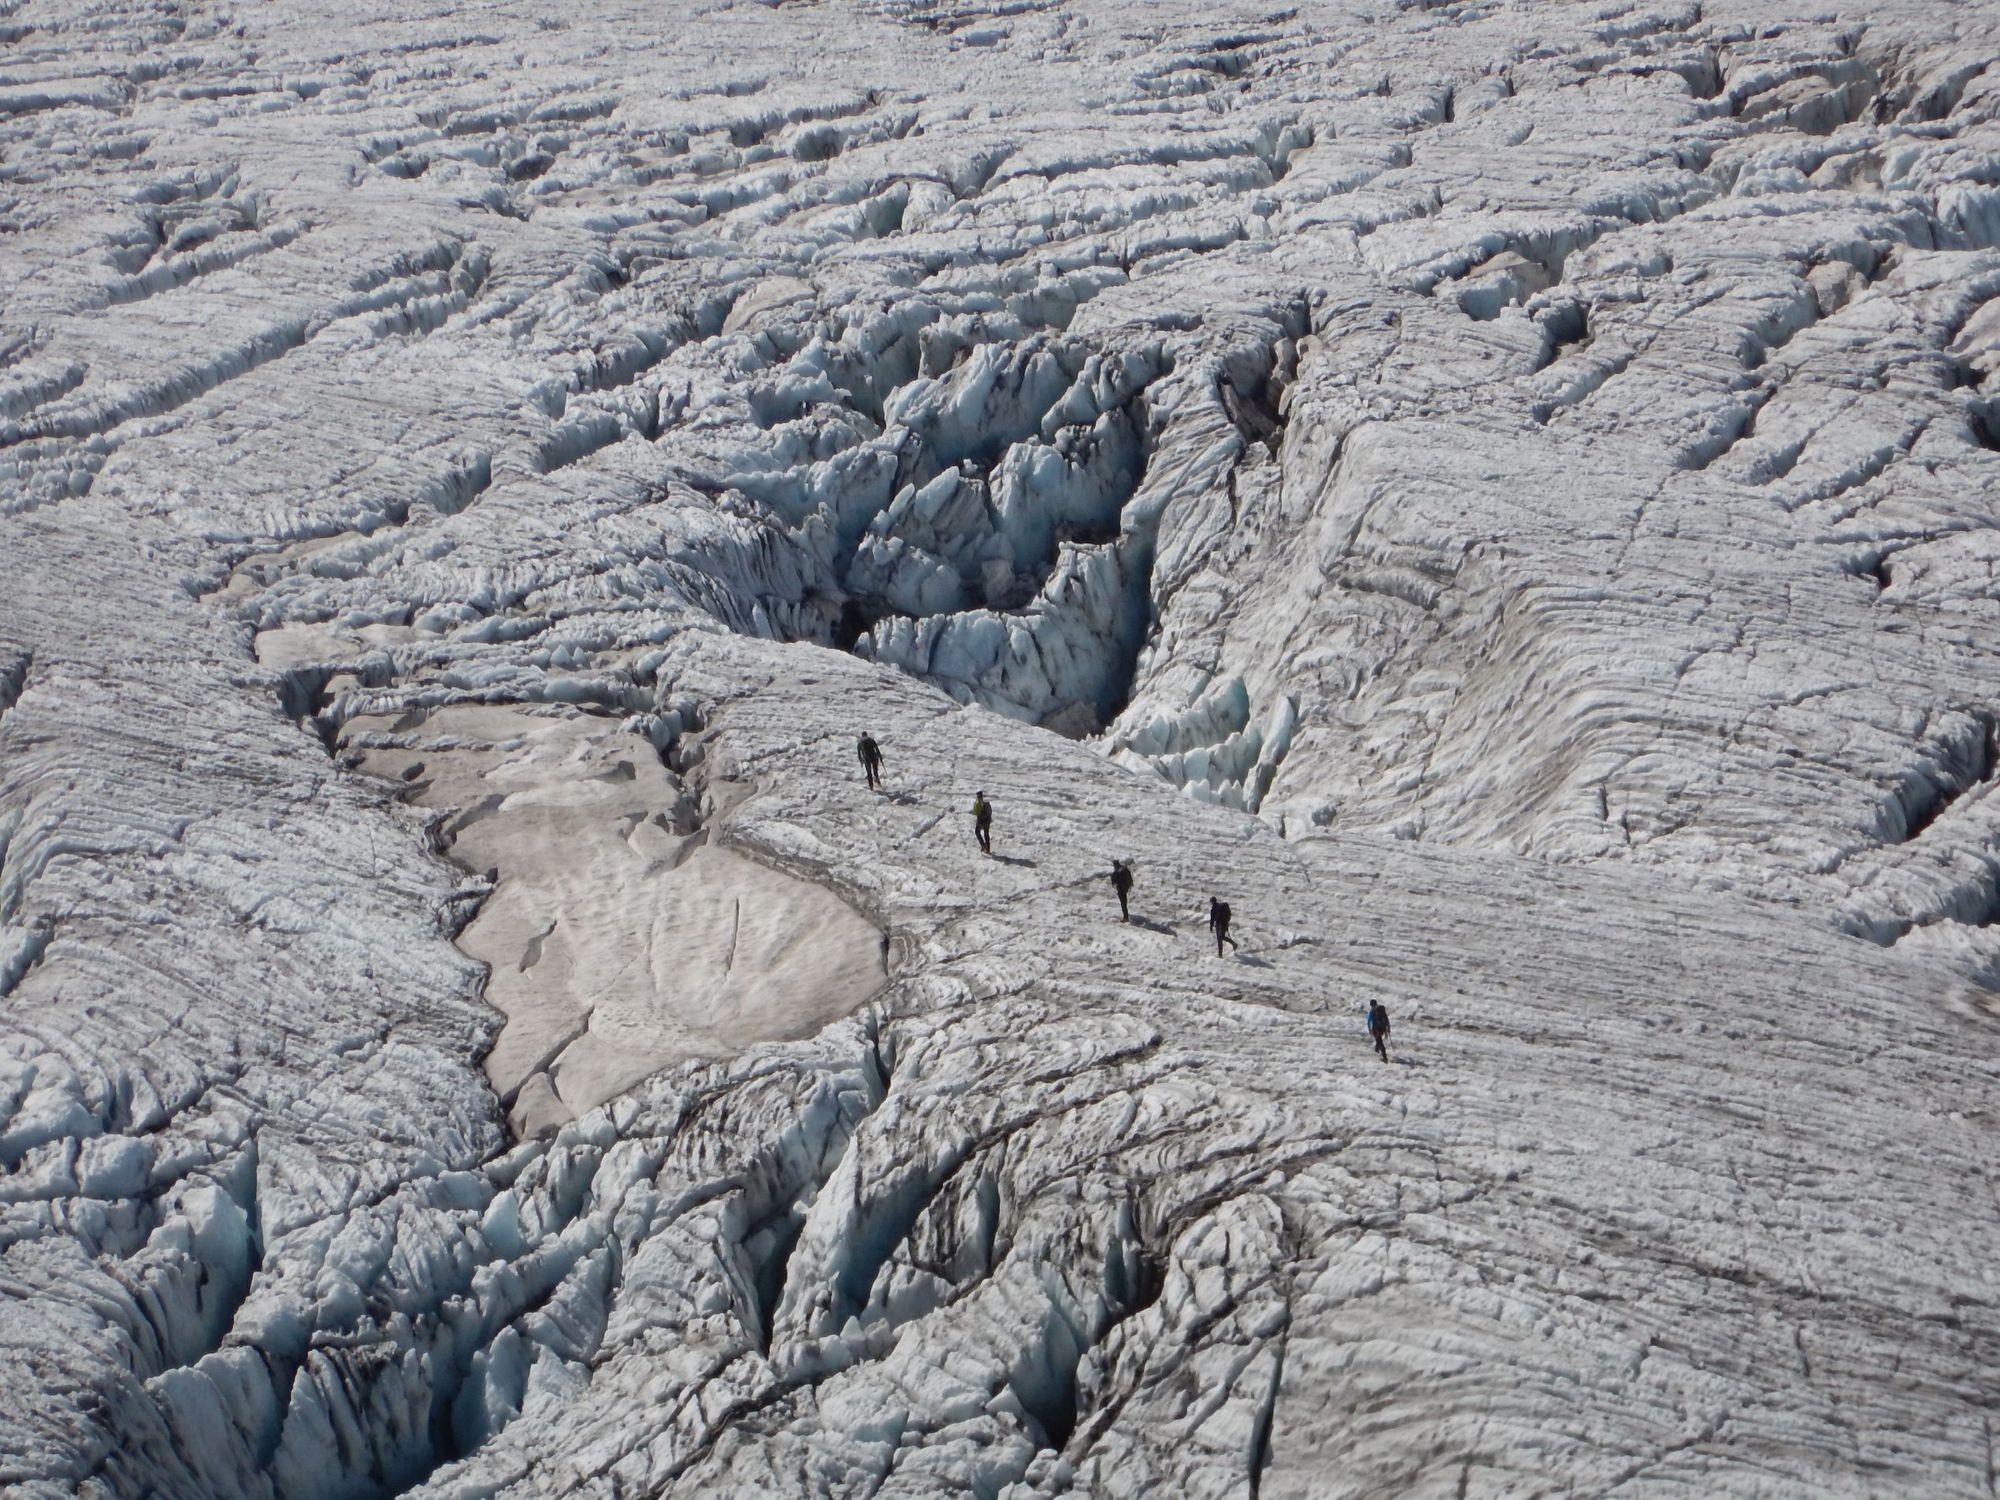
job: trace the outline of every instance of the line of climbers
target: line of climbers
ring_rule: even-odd
[[[1229,904],[1211,895],[1208,913],[1208,928],[1215,938],[1217,958],[1224,956],[1224,946],[1236,951],[1238,945],[1229,932],[1232,914]],[[856,748],[870,789],[879,789],[884,761],[879,745],[871,733],[863,732]],[[971,807],[975,838],[982,852],[991,857],[992,808],[984,790],[977,791]],[[1378,998],[1366,1013],[1366,1026],[1377,1055],[1385,1062],[1389,1061],[1386,1045],[1390,1034],[1389,1013]],[[1125,860],[1113,859],[1109,879],[1117,897],[1123,922],[1131,922],[1130,895],[1135,880],[1132,868]]]

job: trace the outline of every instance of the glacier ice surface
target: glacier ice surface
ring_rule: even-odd
[[[631,14],[606,6],[105,8],[24,0],[0,19],[0,1163],[0,1489],[26,1497],[834,1495],[1992,1494],[2000,739],[2000,14],[1987,4],[1610,0],[1605,4],[732,4]],[[1201,921],[1209,895],[1231,901],[1242,950],[1212,958]],[[1389,1067],[1372,1057],[1359,1017],[1378,998],[1395,1018]],[[869,729],[888,755],[884,790],[863,787],[852,746]],[[1134,922],[1115,920],[1111,857],[1134,862]],[[966,826],[977,790],[997,809],[992,859]]]

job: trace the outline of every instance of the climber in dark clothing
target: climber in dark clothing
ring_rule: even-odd
[[[860,737],[857,748],[859,759],[865,771],[869,788],[874,789],[878,786],[883,760],[879,746],[871,734],[866,732]]]
[[[1209,911],[1209,926],[1216,936],[1218,958],[1222,956],[1225,942],[1233,951],[1238,946],[1229,933],[1231,910],[1228,904],[1212,896]]]
[[[992,852],[990,831],[993,811],[982,790],[976,794],[972,807],[975,834],[982,851],[990,856]]]
[[[1374,1049],[1385,1063],[1389,1061],[1386,1050],[1386,1042],[1390,1034],[1390,1022],[1388,1013],[1382,1003],[1378,1000],[1372,1003],[1367,1013],[1367,1026],[1374,1043]]]
[[[1121,920],[1129,923],[1129,895],[1133,882],[1132,870],[1123,861],[1114,859],[1109,877],[1118,898],[1121,910]]]

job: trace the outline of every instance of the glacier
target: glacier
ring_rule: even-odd
[[[700,1496],[1994,1495],[2000,1140],[2000,6],[1852,0],[724,1],[681,7],[11,3],[0,13],[0,1491],[29,1500]],[[1231,903],[1240,951],[1210,954],[1208,898]],[[1395,1021],[1385,1067],[1361,1025],[1378,999]],[[1113,857],[1136,869],[1130,925],[1108,885]],[[880,793],[854,759],[864,730],[887,756]],[[973,794],[995,806],[993,857],[973,842]]]

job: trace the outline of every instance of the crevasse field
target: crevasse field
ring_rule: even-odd
[[[1994,1496],[2000,1348],[2000,3],[1933,0],[1265,0],[387,5],[378,0],[0,0],[0,1491],[23,1500],[632,1497]],[[1239,949],[1215,956],[1208,898],[1232,904]],[[1114,856],[1137,868],[1129,926],[1105,877]],[[1386,1066],[1360,1023],[1377,999],[1395,1022]],[[888,762],[871,793],[854,754],[868,729]],[[993,858],[972,840],[977,791],[995,806]]]

